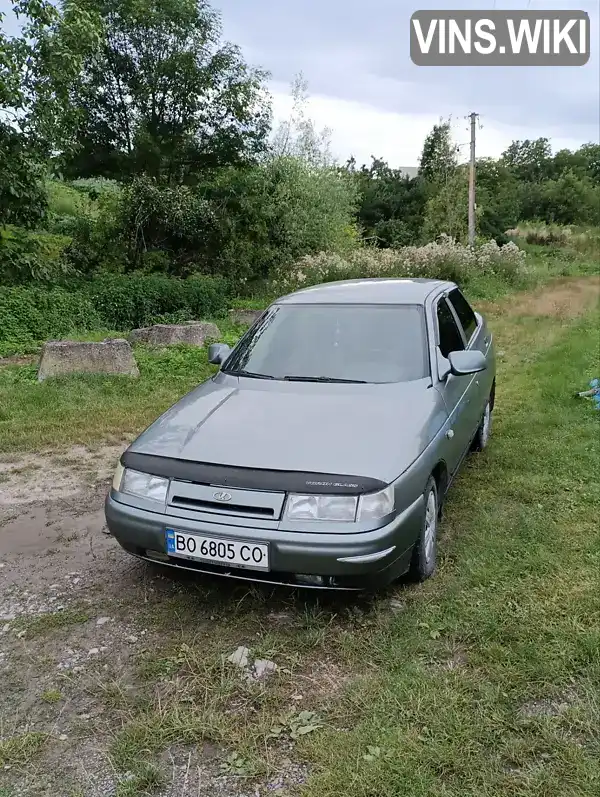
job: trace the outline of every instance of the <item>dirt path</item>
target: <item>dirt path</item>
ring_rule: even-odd
[[[139,700],[147,699],[146,682],[152,669],[152,687],[163,699],[164,723],[173,722],[168,709],[172,685],[156,657],[157,648],[179,644],[186,634],[205,635],[207,648],[226,656],[251,635],[268,640],[270,628],[302,621],[315,602],[290,597],[286,592],[234,588],[227,582],[195,582],[178,574],[173,578],[127,556],[104,530],[103,500],[120,448],[110,445],[90,451],[81,447],[65,451],[0,457],[0,679],[0,797],[109,797],[143,794],[143,784],[152,785],[151,770],[137,771],[118,732]],[[162,725],[154,731],[167,742],[163,764],[169,778],[155,793],[161,797],[257,797],[268,794],[291,794],[307,773],[283,742],[266,771],[250,779],[242,777],[250,766],[226,747],[171,744],[169,734]],[[517,296],[491,308],[494,316],[571,318],[591,307],[600,297],[600,282],[596,279],[563,280],[533,294]],[[304,686],[315,693],[332,690],[345,677],[331,666],[320,675],[295,668],[293,654],[273,693],[302,705]],[[222,673],[196,672],[195,688],[213,678],[231,688],[228,713],[255,700],[258,712],[269,687],[231,685],[225,668]],[[243,601],[252,605],[244,628]],[[140,739],[128,739],[132,749],[139,749]]]

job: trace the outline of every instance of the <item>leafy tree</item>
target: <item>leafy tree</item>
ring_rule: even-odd
[[[520,218],[521,206],[521,196],[519,188],[519,183],[513,172],[499,161],[491,158],[478,159],[476,167],[477,183],[477,216],[478,232],[481,237],[488,239],[495,239],[500,245],[507,242],[506,231],[515,227]]]
[[[24,135],[5,124],[0,123],[0,227],[9,224],[30,228],[36,227],[45,219],[47,211],[47,199],[43,183],[43,171],[38,162],[30,155]]]
[[[79,150],[75,157],[66,159],[66,173],[73,176],[116,176],[146,174],[172,182],[190,182],[201,171],[228,164],[248,162],[264,150],[270,121],[270,110],[263,86],[265,74],[246,65],[237,46],[221,43],[220,18],[204,0],[78,0],[102,19],[104,32],[100,48],[84,60],[79,82],[70,92],[71,102],[81,120],[76,135]]]
[[[62,12],[46,0],[17,0],[12,7],[17,19],[23,21],[20,35],[10,37],[0,29],[0,225],[11,223],[32,228],[44,219],[48,207],[42,182],[50,134],[54,144],[60,142],[65,146],[69,138],[69,130],[61,124],[70,114],[66,89],[78,73],[83,53],[92,51],[96,43],[98,28],[93,18],[73,1],[65,3]],[[5,16],[0,12],[0,23]]]
[[[461,241],[466,240],[468,225],[468,171],[466,167],[457,167],[453,173],[428,200],[425,210],[423,225],[423,235],[425,239],[432,240],[442,235],[446,235]]]
[[[600,222],[600,186],[587,178],[581,177],[570,170],[562,173],[556,180],[548,180],[541,185],[539,197],[540,205],[538,217],[546,221],[566,225],[596,223]]]
[[[94,52],[100,41],[101,22],[97,16],[84,7],[85,0],[65,0],[60,9],[47,0],[19,0],[12,5],[17,19],[23,20],[20,36],[10,37],[0,33],[0,108],[12,127],[27,135],[30,147],[35,146],[39,155],[46,156],[55,147],[70,148],[76,110],[71,104],[71,89],[79,74],[83,59]]]
[[[453,142],[450,121],[441,121],[436,125],[428,135],[425,140],[420,160],[419,175],[423,180],[433,185],[438,185],[445,182],[453,173],[457,166],[458,160],[458,148]]]
[[[556,153],[553,158],[552,168],[552,175],[554,179],[559,178],[564,172],[571,171],[579,177],[591,179],[600,183],[600,144],[588,143],[573,151],[566,149],[561,150]]]
[[[595,182],[596,185],[600,184],[600,144],[590,142],[582,146],[577,150],[576,155],[582,159],[585,167],[586,176]]]
[[[382,159],[373,158],[370,167],[364,165],[357,171],[355,161],[350,160],[345,167],[356,183],[361,197],[358,221],[366,239],[382,248],[412,244],[419,238],[427,194],[421,181],[405,175],[401,170],[392,168]]]
[[[519,180],[527,182],[539,182],[552,176],[552,155],[550,141],[546,138],[539,138],[535,140],[514,141],[502,155],[500,159],[501,163],[511,170]]]
[[[331,131],[328,127],[318,132],[312,119],[307,116],[308,96],[308,84],[301,72],[294,80],[291,87],[292,101],[292,110],[289,118],[279,124],[273,135],[271,151],[275,157],[297,157],[314,166],[331,166],[334,160],[331,151]]]

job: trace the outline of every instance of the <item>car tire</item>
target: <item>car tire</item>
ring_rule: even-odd
[[[486,404],[482,418],[473,441],[472,448],[475,451],[483,451],[488,445],[491,433],[492,425],[492,411],[493,407],[491,395]]]
[[[424,493],[424,506],[421,533],[414,547],[410,569],[410,576],[412,580],[421,582],[432,576],[436,569],[437,549],[437,536],[440,514],[437,485],[432,475],[428,481]]]

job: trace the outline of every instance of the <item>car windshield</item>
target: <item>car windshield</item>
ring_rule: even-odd
[[[414,305],[283,304],[272,306],[255,328],[243,338],[222,369],[228,373],[258,378],[296,381],[329,381],[375,383],[406,382],[423,378],[429,373],[423,308]]]

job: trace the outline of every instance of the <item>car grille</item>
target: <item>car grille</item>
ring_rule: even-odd
[[[281,516],[286,493],[226,488],[216,485],[204,485],[175,480],[171,480],[167,503],[170,508],[237,517],[248,517],[273,520],[278,520]]]

